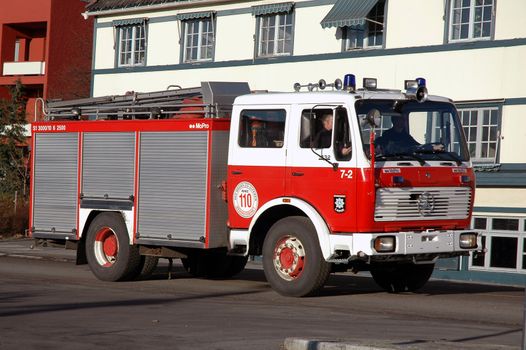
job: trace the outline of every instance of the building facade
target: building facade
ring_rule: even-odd
[[[425,77],[431,94],[447,96],[456,102],[473,161],[477,169],[477,189],[472,226],[484,233],[485,255],[442,262],[434,276],[521,285],[526,281],[526,155],[520,152],[526,144],[526,88],[522,85],[526,76],[526,26],[521,25],[521,14],[526,12],[526,2],[513,0],[342,0],[251,1],[99,0],[91,3],[84,14],[88,18],[95,18],[91,91],[93,96],[120,94],[133,90],[142,92],[166,89],[169,85],[198,86],[201,81],[248,81],[253,90],[291,91],[294,83],[315,83],[321,78],[331,81],[348,73],[355,73],[359,81],[365,77],[377,78],[379,87],[402,89],[404,80]]]
[[[89,96],[93,26],[93,20],[85,21],[81,15],[85,8],[86,3],[79,0],[22,0],[18,1],[0,1],[0,98],[9,98],[9,87],[14,85],[18,79],[24,85],[26,94],[28,98],[27,109],[28,118],[32,119],[34,115],[35,99],[41,97],[47,99],[85,97]]]

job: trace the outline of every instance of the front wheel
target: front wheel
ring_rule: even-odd
[[[272,288],[282,295],[298,297],[314,295],[323,287],[330,273],[330,264],[325,261],[320,248],[315,228],[308,218],[299,216],[281,219],[272,226],[265,239],[263,247],[263,265],[265,275]]]
[[[432,275],[434,268],[434,264],[418,264],[406,263],[404,264],[395,264],[383,266],[372,266],[370,272],[375,282],[383,289],[391,293],[410,292],[416,291],[424,286]]]
[[[86,255],[90,269],[98,279],[106,281],[116,281],[132,279],[137,275],[137,271],[141,271],[141,257],[136,246],[130,245],[128,233],[126,226],[121,215],[116,213],[106,212],[98,215],[92,222],[89,227],[86,238]]]

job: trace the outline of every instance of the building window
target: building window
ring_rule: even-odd
[[[238,144],[242,147],[267,148],[282,148],[284,143],[284,135],[286,115],[286,110],[242,110],[240,117],[240,123]]]
[[[495,162],[497,155],[499,143],[500,129],[499,107],[491,107],[489,108],[473,108],[467,109],[461,108],[458,110],[471,157],[473,161],[484,162]]]
[[[293,12],[288,13],[281,13],[258,16],[258,40],[257,57],[264,57],[284,55],[291,55],[293,46]]]
[[[139,24],[125,25],[121,25],[117,27],[119,40],[118,43],[118,66],[141,66],[145,65],[146,55],[146,25],[144,22]]]
[[[15,43],[14,56],[14,62],[18,62],[21,61],[20,53],[21,51],[21,41],[20,39],[16,39]]]
[[[517,259],[518,237],[505,237],[493,236],[491,239],[490,266],[490,267],[495,268],[506,268],[515,269],[517,266]]]
[[[184,43],[183,47],[184,55],[183,60],[184,62],[205,61],[213,60],[214,47],[215,37],[214,22],[212,17],[183,21],[184,25]]]
[[[494,0],[450,0],[449,27],[449,41],[473,40],[484,39],[490,39],[494,21]]]
[[[519,220],[517,219],[497,218],[493,218],[495,219],[492,219],[492,230],[516,231],[518,231],[519,227]]]
[[[470,260],[470,268],[474,270],[482,270],[526,273],[526,233],[523,227],[519,227],[522,221],[518,218],[486,217],[473,217],[473,227],[482,233],[482,247],[487,249],[486,254],[473,253]]]
[[[376,4],[368,14],[363,25],[355,26],[348,26],[342,27],[342,34],[344,42],[344,50],[349,50],[365,48],[375,48],[382,47],[384,43],[384,30],[385,8],[385,1],[378,1]]]

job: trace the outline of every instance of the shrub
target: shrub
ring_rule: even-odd
[[[0,234],[3,238],[26,234],[25,231],[28,227],[29,218],[28,203],[24,201],[17,203],[16,214],[14,208],[14,201],[12,197],[4,196],[0,198]]]

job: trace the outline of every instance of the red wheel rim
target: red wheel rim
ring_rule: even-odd
[[[277,242],[274,251],[273,261],[274,267],[280,277],[288,281],[291,281],[299,278],[304,270],[305,262],[305,251],[302,242],[297,237],[291,236],[285,236]]]
[[[116,262],[119,250],[119,246],[117,237],[115,233],[111,228],[107,227],[102,227],[97,233],[95,237],[94,247],[94,251],[97,262],[102,266],[106,267],[110,267]]]

